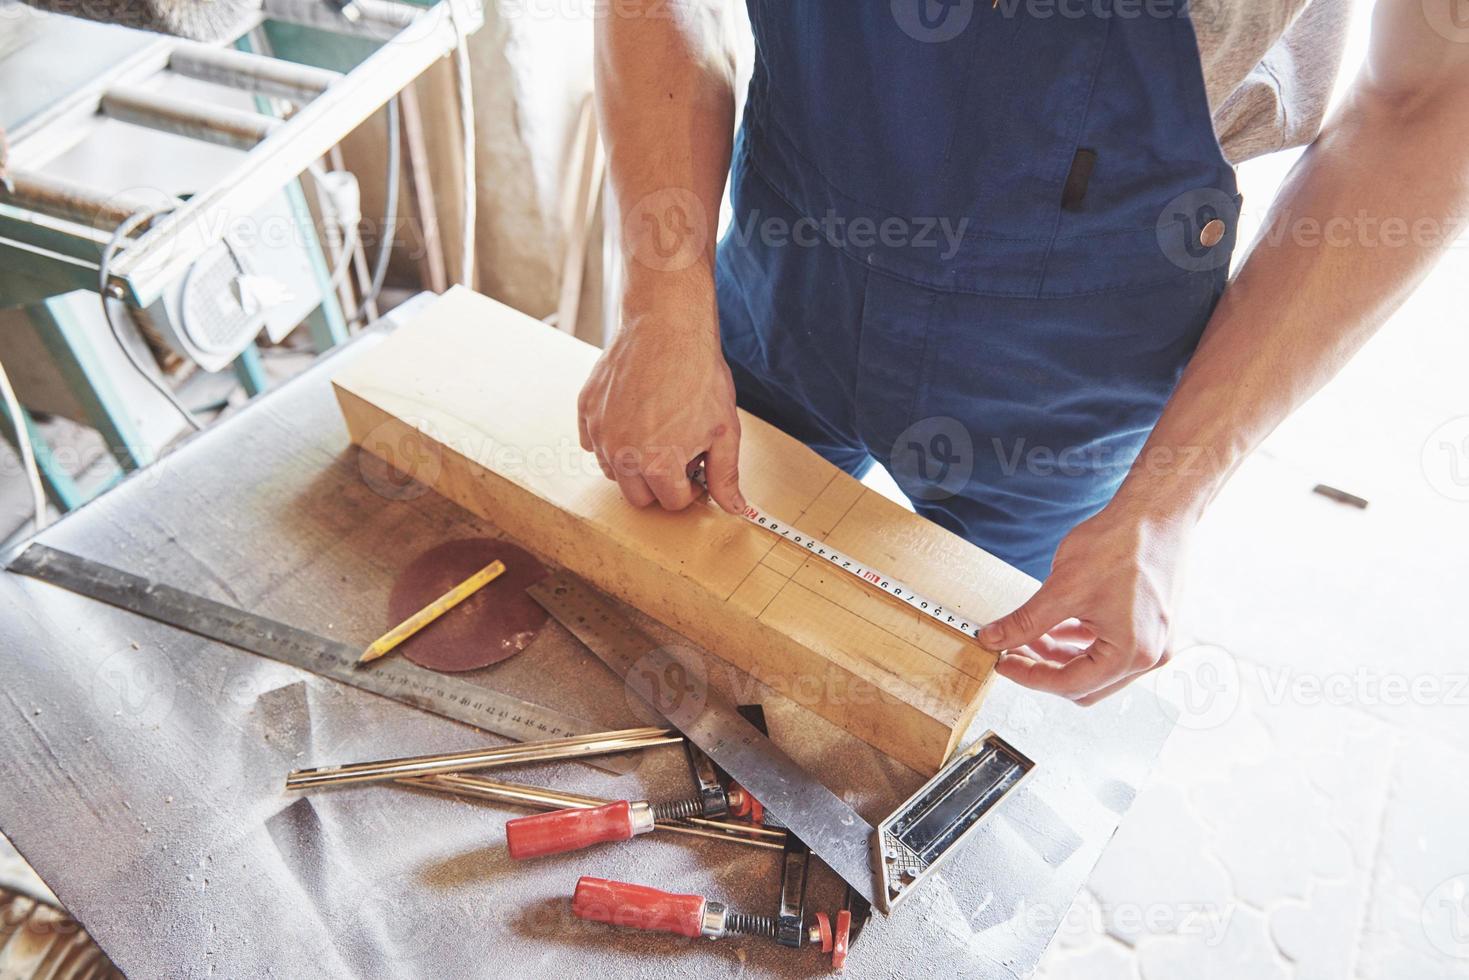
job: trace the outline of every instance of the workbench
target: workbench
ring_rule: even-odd
[[[750,913],[772,913],[778,890],[778,853],[665,834],[517,864],[504,852],[503,821],[526,811],[379,784],[288,796],[281,783],[291,768],[493,745],[505,740],[8,573],[0,577],[0,827],[119,966],[132,977],[813,976],[828,972],[828,957],[758,939],[697,940],[614,928],[573,918],[568,899],[582,873],[708,896]],[[393,579],[417,554],[448,540],[502,533],[421,487],[399,483],[349,445],[327,378],[382,337],[371,331],[46,530],[39,541],[360,646],[382,633]],[[942,872],[888,918],[875,914],[852,949],[848,976],[1023,977],[1031,973],[1139,789],[1173,724],[1171,711],[1140,687],[1087,710],[998,680],[971,732],[994,729],[1036,761],[1036,771]],[[763,703],[773,740],[875,824],[924,782],[922,777],[706,654],[708,683],[743,700]],[[616,729],[644,722],[614,677],[553,622],[518,656],[477,673],[476,681]],[[575,763],[502,771],[495,777],[616,799],[686,798],[692,786],[681,750],[650,748],[635,773],[619,777]],[[813,868],[807,911],[836,911],[842,883],[819,863]],[[667,643],[678,640],[644,619]]]

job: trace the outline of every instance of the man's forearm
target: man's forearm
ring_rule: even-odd
[[[607,147],[611,184],[620,213],[628,298],[670,288],[688,277],[711,277],[719,209],[730,160],[734,105],[734,66],[724,5],[716,0],[685,2],[651,1],[610,4],[598,22],[596,41],[596,89],[602,139]]]
[[[720,202],[730,163],[734,108],[734,67],[725,0],[623,0],[600,6],[596,32],[596,83],[601,134],[608,151],[610,181],[617,205],[624,274],[619,326],[578,395],[580,442],[633,506],[689,507],[700,491],[689,477],[689,465],[702,458],[710,497],[732,514],[743,509],[738,472],[740,427],[731,372],[722,355],[713,268]]]
[[[1418,101],[1369,92],[1356,95],[1294,168],[1256,245],[1210,321],[1201,342],[1143,452],[1116,496],[1118,504],[1165,518],[1195,519],[1239,463],[1288,415],[1334,376],[1419,282],[1461,229],[1469,203],[1469,172],[1462,159],[1469,135],[1461,95]]]

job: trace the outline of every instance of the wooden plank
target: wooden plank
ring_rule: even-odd
[[[995,656],[978,644],[808,556],[804,550],[703,503],[678,513],[630,507],[577,443],[576,394],[597,356],[595,348],[486,298],[458,287],[429,304],[417,318],[334,378],[337,396],[354,442],[521,539],[522,543],[638,608],[914,769],[931,774],[956,746],[991,680]],[[741,487],[751,501],[981,622],[1005,613],[1035,590],[1033,579],[861,485],[782,432],[752,416],[742,414]]]

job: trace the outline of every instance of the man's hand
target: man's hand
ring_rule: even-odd
[[[730,161],[734,124],[736,62],[732,5],[712,0],[668,4],[662,0],[625,0],[615,16],[594,18],[597,108],[600,132],[607,152],[609,182],[620,214],[624,278],[620,329],[594,369],[578,400],[581,442],[634,505],[682,509],[696,497],[686,468],[699,454],[707,454],[706,477],[711,496],[727,511],[742,511],[737,472],[739,429],[732,379],[721,353],[714,290],[715,229]]]
[[[688,476],[688,465],[703,453],[710,496],[725,510],[736,514],[746,506],[738,485],[739,424],[731,375],[721,352],[711,284],[694,287],[692,297],[678,303],[667,291],[647,310],[637,311],[635,301],[628,304],[620,330],[594,368],[578,399],[581,447],[595,453],[605,475],[617,482],[628,501],[641,508],[656,501],[667,510],[686,508],[699,493]]]
[[[1168,659],[1167,637],[1174,582],[1190,528],[1242,459],[1280,422],[1332,377],[1412,291],[1446,247],[1460,236],[1469,204],[1469,116],[1463,109],[1469,84],[1469,35],[1453,21],[1453,0],[1395,1],[1376,4],[1368,60],[1323,133],[1295,164],[1245,262],[1221,301],[1142,454],[1108,508],[1072,531],[1060,544],[1051,575],[1030,601],[980,634],[982,644],[1005,652],[997,670],[1020,683],[1090,704]],[[1152,467],[1150,459],[1194,459],[1199,465]]]
[[[1064,696],[1083,705],[1092,704],[1169,660],[1170,614],[1177,568],[1185,549],[1184,523],[1129,512],[1125,503],[1115,503],[1073,529],[1059,545],[1051,574],[1028,602],[983,630],[978,638],[990,649],[1004,650],[996,669],[1003,676],[1028,687]]]

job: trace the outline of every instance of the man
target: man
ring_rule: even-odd
[[[1032,599],[982,632],[1005,677],[1088,705],[1166,661],[1175,580],[1197,519],[1242,458],[1345,363],[1430,268],[1469,202],[1469,30],[1449,0],[1379,0],[1369,57],[1338,114],[1319,124],[1346,28],[1346,0],[1228,0],[1206,10],[1124,0],[749,0],[757,54],[742,127],[733,145],[734,75],[723,4],[624,0],[607,6],[597,25],[597,98],[627,255],[621,325],[580,396],[581,439],[632,504],[683,508],[697,496],[684,467],[703,454],[710,496],[729,512],[740,510],[737,401],[856,475],[878,460],[892,469],[920,512],[1045,581]],[[1225,291],[1239,210],[1232,165],[1253,154],[1313,140],[1275,202],[1263,233]],[[716,250],[711,236],[732,155],[733,228]]]

